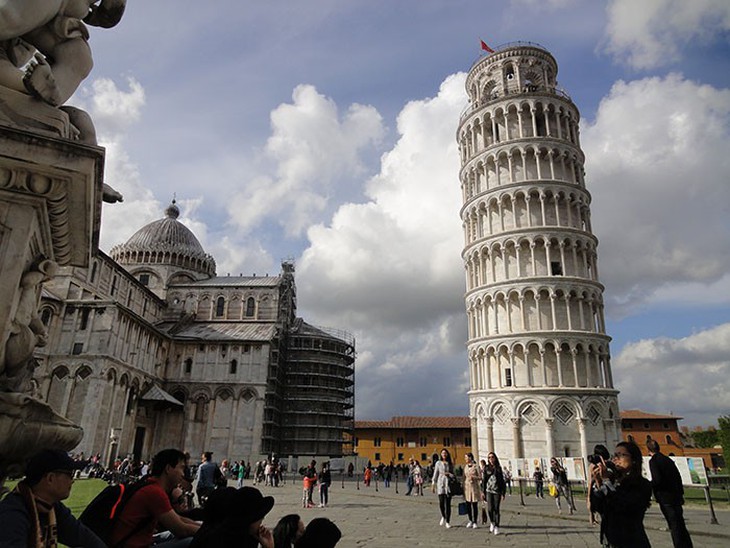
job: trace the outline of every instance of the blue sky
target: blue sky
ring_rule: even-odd
[[[479,39],[493,46],[519,40],[537,42],[551,51],[559,63],[558,80],[582,112],[581,135],[599,255],[614,373],[622,407],[683,416],[687,425],[712,424],[718,415],[730,413],[730,47],[730,4],[724,0],[656,0],[634,1],[524,0],[273,1],[258,6],[231,0],[201,3],[182,0],[130,2],[123,20],[114,30],[91,29],[95,69],[71,102],[91,111],[107,153],[106,180],[125,195],[125,203],[104,206],[101,245],[106,251],[158,217],[175,192],[185,221],[217,261],[219,274],[277,273],[283,258],[296,259],[300,314],[309,322],[351,330],[358,342],[356,418],[379,419],[397,415],[467,414],[466,330],[456,127],[465,102],[464,74],[481,54]]]

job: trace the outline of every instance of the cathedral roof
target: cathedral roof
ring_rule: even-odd
[[[147,251],[168,249],[191,254],[205,254],[203,247],[191,230],[181,223],[178,219],[180,211],[176,204],[174,199],[171,204],[165,211],[166,217],[150,223],[140,229],[125,243],[124,247]]]
[[[215,260],[207,254],[193,232],[178,220],[180,211],[174,199],[165,211],[165,217],[147,224],[132,235],[126,243],[118,245],[111,249],[110,254],[113,259],[123,265],[128,266],[148,263],[171,264],[210,276],[215,276]]]
[[[195,322],[174,333],[175,340],[210,341],[219,341],[234,342],[238,341],[263,342],[269,341],[275,336],[276,326],[271,323],[264,324],[257,322]],[[157,325],[159,330],[168,331],[177,324],[173,322],[166,322]]]

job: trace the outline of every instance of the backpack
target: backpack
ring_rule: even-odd
[[[98,537],[111,547],[111,534],[117,519],[128,502],[137,491],[149,485],[147,476],[135,482],[127,485],[121,483],[105,487],[89,504],[79,517],[79,521],[94,532]],[[122,546],[132,536],[147,526],[151,520],[142,520],[135,528],[115,545]]]

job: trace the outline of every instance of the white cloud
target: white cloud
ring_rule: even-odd
[[[644,0],[640,2],[633,0],[613,0],[607,8],[607,26],[608,52],[637,69],[648,69],[674,62],[681,58],[682,52],[690,41],[707,42],[719,33],[730,30],[730,3],[725,0]]]
[[[613,313],[625,311],[624,307],[638,306],[649,300],[654,292],[680,284],[696,283],[706,285],[715,283],[730,270],[730,187],[726,183],[730,169],[730,91],[688,81],[675,73],[663,78],[649,78],[628,83],[619,81],[601,103],[594,123],[584,124],[581,143],[586,154],[587,186],[593,195],[593,228],[600,241],[599,264],[601,279],[607,285]]]
[[[304,294],[335,293],[337,301],[310,303],[316,310],[330,314],[346,313],[368,326],[377,317],[379,322],[408,329],[411,321],[421,325],[440,314],[463,307],[464,276],[459,255],[463,243],[459,213],[461,195],[458,177],[459,159],[454,135],[459,113],[465,101],[464,74],[446,78],[436,98],[408,103],[398,117],[399,140],[391,151],[383,155],[380,173],[367,182],[368,203],[345,204],[338,209],[329,226],[317,225],[308,230],[310,246],[304,253],[300,265],[299,283],[305,288]]]
[[[149,188],[142,182],[138,167],[130,158],[124,146],[125,132],[133,124],[139,121],[145,101],[144,88],[135,80],[131,77],[127,81],[129,88],[126,92],[120,88],[110,79],[97,79],[79,89],[71,102],[76,106],[89,112],[95,125],[99,145],[106,148],[104,177],[103,181],[124,195],[124,202],[113,204],[103,204],[100,248],[107,252],[115,245],[125,242],[133,233],[146,224],[163,216],[163,206],[157,201]]]
[[[399,139],[391,151],[382,156],[380,172],[368,181],[366,188],[367,203],[345,203],[335,213],[330,224],[313,226],[307,233],[311,244],[299,261],[297,278],[300,300],[308,318],[355,331],[358,341],[358,402],[358,416],[373,417],[388,409],[399,409],[398,413],[415,412],[421,404],[436,409],[465,411],[466,400],[462,374],[467,369],[463,349],[466,337],[464,303],[464,276],[460,256],[463,238],[459,216],[461,194],[458,176],[459,160],[455,137],[458,116],[465,103],[464,73],[446,78],[436,97],[408,103],[398,116]],[[434,375],[440,379],[439,391],[432,390]]]
[[[107,78],[95,79],[89,86],[82,87],[73,102],[86,109],[92,117],[98,134],[107,136],[120,134],[131,125],[138,122],[141,117],[141,111],[145,104],[145,91],[141,84],[133,78],[127,78],[128,90],[126,91],[118,88],[114,81]]]
[[[622,409],[639,409],[650,412],[666,413],[670,411],[685,418],[685,424],[714,424],[718,416],[729,413],[728,396],[730,388],[730,322],[680,339],[662,338],[643,340],[626,345],[613,361],[613,373],[621,392],[620,399]]]
[[[244,190],[234,195],[230,202],[229,212],[234,223],[246,231],[254,227],[267,218],[278,218],[289,236],[299,235],[309,224],[317,221],[327,206],[329,196],[336,191],[335,185],[349,182],[354,176],[362,175],[364,169],[359,154],[380,141],[384,134],[381,116],[373,107],[356,104],[351,105],[342,118],[334,101],[320,94],[311,85],[299,85],[294,90],[292,97],[293,103],[279,105],[271,114],[272,135],[268,140],[264,151],[265,159],[276,164],[274,176],[257,176],[247,183]]]

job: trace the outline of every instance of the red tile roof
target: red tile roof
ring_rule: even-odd
[[[639,410],[624,410],[620,411],[620,415],[621,419],[632,419],[636,420],[645,419],[665,419],[681,420],[683,417],[673,415],[669,415],[655,414],[649,413]]]
[[[461,416],[453,417],[433,417],[411,416],[396,416],[387,421],[355,421],[355,429],[369,429],[380,428],[385,429],[389,428],[396,429],[413,429],[436,428],[462,428],[466,429],[470,428],[470,418]]]

